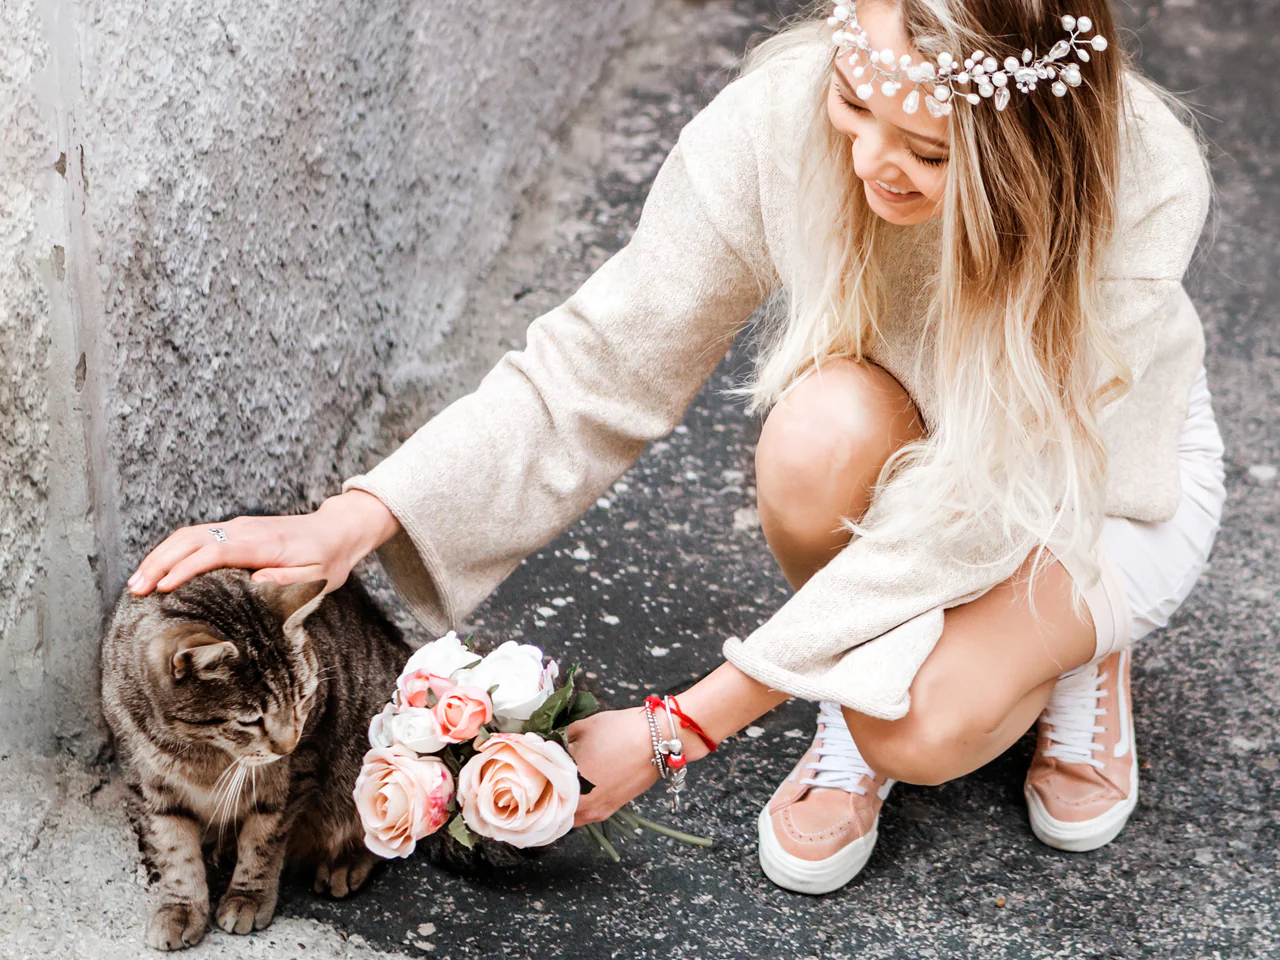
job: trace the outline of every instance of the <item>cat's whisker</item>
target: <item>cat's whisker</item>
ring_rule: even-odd
[[[228,786],[225,797],[225,801],[219,817],[219,845],[221,846],[228,819],[232,817],[238,806],[238,801],[241,795],[246,772],[246,768],[243,758],[238,763],[237,772]],[[238,820],[234,821],[238,834]]]
[[[242,790],[245,773],[245,758],[237,758],[223,773],[218,782],[224,784],[216,794],[214,811],[208,826],[212,826],[215,820],[218,824],[218,843],[221,847],[224,838],[227,819],[234,811]]]

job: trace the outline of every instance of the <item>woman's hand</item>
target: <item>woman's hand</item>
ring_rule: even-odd
[[[604,821],[628,802],[643,793],[659,779],[659,773],[653,762],[653,747],[643,707],[597,713],[573,724],[568,729],[571,754],[584,778],[595,786],[580,798],[574,826]]]
[[[134,595],[145,596],[154,589],[168,592],[199,573],[226,566],[255,570],[254,581],[287,584],[325,579],[329,591],[341,586],[357,563],[400,531],[399,523],[389,509],[377,498],[362,491],[354,490],[326,499],[314,513],[294,516],[241,517],[214,525],[182,527],[150,552],[127,583]],[[223,531],[227,539],[221,542],[209,532],[215,525]]]

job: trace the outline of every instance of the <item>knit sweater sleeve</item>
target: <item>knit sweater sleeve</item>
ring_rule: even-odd
[[[457,625],[528,555],[568,527],[638,458],[646,443],[670,433],[749,315],[765,299],[776,276],[767,257],[756,165],[761,149],[764,70],[735,79],[686,125],[656,175],[632,238],[563,303],[531,322],[524,349],[505,354],[474,391],[441,411],[376,467],[345,482],[343,490],[359,489],[377,496],[395,515],[403,530],[379,551],[383,564],[418,618],[437,633]]]

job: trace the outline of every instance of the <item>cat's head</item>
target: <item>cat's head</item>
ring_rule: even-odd
[[[285,586],[253,583],[246,571],[227,569],[199,575],[168,594],[154,594],[156,607],[147,619],[146,656],[152,699],[169,731],[184,740],[201,742],[251,764],[269,763],[292,752],[300,738],[315,697],[321,674],[318,656],[301,624],[319,604],[325,581]]]

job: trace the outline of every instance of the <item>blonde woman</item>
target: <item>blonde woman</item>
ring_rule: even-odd
[[[262,581],[342,580],[374,548],[423,622],[440,632],[459,623],[528,555],[576,520],[636,459],[647,442],[669,433],[749,315],[773,292],[785,292],[788,307],[768,337],[747,394],[765,419],[755,461],[763,533],[795,595],[749,637],[725,641],[725,664],[677,698],[597,715],[573,728],[575,759],[596,788],[582,800],[578,822],[599,821],[658,781],[696,792],[696,759],[790,695],[820,703],[817,737],[759,817],[761,867],[780,886],[814,894],[837,889],[860,871],[873,848],[881,805],[895,780],[936,785],[994,759],[1039,720],[1039,742],[1026,785],[1032,828],[1044,842],[1066,850],[1095,849],[1118,834],[1138,799],[1127,646],[1168,621],[1207,563],[1224,499],[1221,445],[1203,372],[1204,332],[1181,283],[1207,214],[1210,187],[1198,142],[1162,97],[1123,60],[1107,0],[866,0],[822,7],[756,49],[741,75],[686,127],[656,178],[634,237],[564,304],[532,322],[525,350],[507,354],[474,392],[427,423],[403,447],[308,516],[241,520],[178,531],[145,560],[129,584],[140,594],[223,564],[258,568]]]

